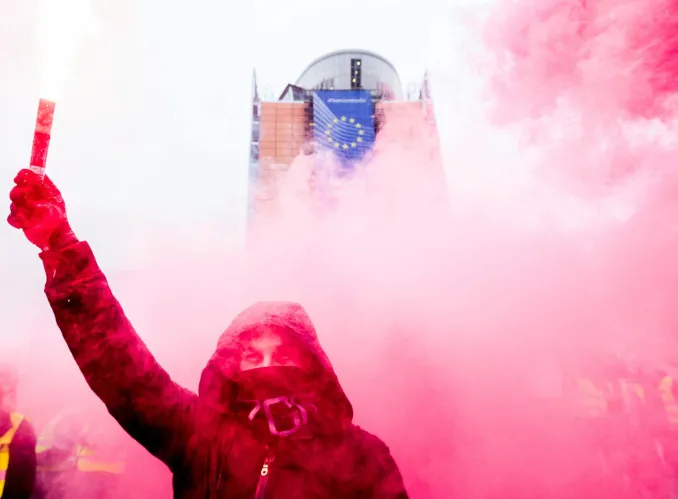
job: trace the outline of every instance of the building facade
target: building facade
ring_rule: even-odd
[[[323,150],[333,150],[344,167],[349,168],[352,162],[362,159],[369,151],[386,123],[397,118],[400,122],[410,123],[422,133],[438,138],[428,80],[425,74],[419,93],[410,100],[404,100],[401,80],[394,66],[386,59],[372,52],[361,50],[346,50],[327,54],[313,61],[302,73],[294,84],[288,84],[276,101],[263,101],[259,96],[256,77],[253,78],[253,94],[249,197],[249,221],[251,226],[260,220],[266,220],[276,216],[280,208],[280,191],[293,161],[301,156],[310,156]],[[318,190],[317,183],[309,186],[309,191]]]
[[[393,64],[384,58],[374,53],[360,50],[348,50],[330,53],[317,59],[308,66],[296,82],[297,87],[313,90],[351,90],[362,89],[374,91],[376,95],[381,94],[382,100],[403,100],[402,87],[399,76]]]

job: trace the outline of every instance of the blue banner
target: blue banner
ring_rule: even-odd
[[[317,146],[322,149],[333,150],[345,166],[350,163],[362,159],[366,152],[370,150],[375,141],[374,108],[370,92],[363,90],[351,91],[316,91],[313,98],[314,126],[314,139]]]

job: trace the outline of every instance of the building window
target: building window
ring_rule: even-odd
[[[351,59],[351,89],[354,90],[361,89],[362,87],[361,79],[362,69],[362,63],[361,59]]]
[[[334,90],[334,80],[335,79],[332,78],[328,79],[323,79],[317,87],[318,90]]]

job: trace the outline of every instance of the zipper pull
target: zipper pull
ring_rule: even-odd
[[[271,456],[267,456],[264,460],[261,470],[255,494],[254,499],[264,499],[266,491],[267,484],[270,471],[269,466],[273,462],[274,458]]]
[[[265,459],[260,473],[262,477],[266,477],[268,475],[269,471],[269,464],[271,463],[271,459],[269,457],[265,458]]]

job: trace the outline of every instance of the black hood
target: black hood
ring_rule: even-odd
[[[219,339],[216,350],[204,369],[200,380],[199,395],[202,400],[212,407],[220,408],[225,411],[229,409],[236,386],[234,379],[240,368],[240,362],[243,346],[244,336],[260,325],[285,328],[295,339],[310,354],[314,361],[312,372],[308,374],[314,377],[317,394],[324,402],[332,407],[332,417],[338,419],[341,428],[351,424],[353,416],[353,409],[339,382],[329,359],[321,347],[314,327],[309,316],[300,304],[290,302],[259,302],[246,309],[237,316]]]

